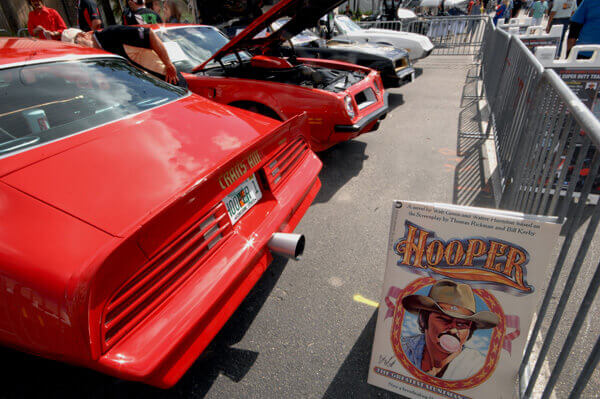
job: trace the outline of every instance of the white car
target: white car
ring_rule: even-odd
[[[334,22],[333,39],[339,39],[367,43],[383,44],[407,50],[411,61],[427,57],[432,51],[434,46],[428,37],[420,34],[383,29],[363,29],[345,15],[335,15]]]

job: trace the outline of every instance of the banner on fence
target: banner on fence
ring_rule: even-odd
[[[405,201],[395,201],[387,250],[387,262],[368,379],[369,383],[411,398],[512,398],[515,394],[515,379],[525,345],[527,332],[547,274],[551,252],[560,230],[555,218],[531,216],[497,210]]]
[[[566,84],[582,102],[585,105],[591,110],[598,119],[600,119],[600,100],[599,96],[600,88],[600,69],[592,69],[588,70],[584,69],[568,69],[554,69]]]
[[[560,38],[556,37],[547,37],[543,38],[521,38],[522,42],[524,43],[527,48],[533,52],[535,52],[535,48],[542,46],[558,46]]]

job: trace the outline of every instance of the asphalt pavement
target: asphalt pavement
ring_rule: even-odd
[[[394,398],[398,396],[368,385],[366,382],[377,311],[386,259],[386,246],[393,199],[443,202],[485,206],[492,204],[492,194],[484,178],[477,142],[458,132],[477,128],[473,121],[476,111],[464,103],[465,80],[473,61],[468,57],[431,57],[415,65],[421,74],[414,82],[402,88],[390,90],[390,103],[393,109],[378,130],[337,146],[319,155],[325,164],[320,176],[323,188],[297,229],[308,237],[305,255],[299,262],[277,258],[250,294],[202,356],[173,389],[161,390],[136,383],[122,381],[88,370],[0,348],[5,365],[0,396],[10,398],[35,397],[88,398]]]

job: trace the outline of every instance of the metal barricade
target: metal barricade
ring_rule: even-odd
[[[523,138],[517,155],[520,173],[515,173],[512,189],[508,191],[507,203],[509,208],[529,213],[558,215],[562,222],[569,213],[564,230],[565,238],[558,257],[521,365],[520,375],[523,380],[523,397],[531,397],[542,367],[548,356],[551,348],[558,343],[555,337],[568,301],[572,299],[573,289],[579,276],[592,240],[598,240],[596,232],[600,218],[600,203],[593,206],[587,228],[582,237],[575,242],[591,190],[598,184],[600,161],[599,151],[592,151],[593,159],[586,159],[590,149],[597,149],[600,145],[600,123],[552,70],[546,70],[528,111],[539,118],[531,118],[527,126],[527,136]],[[584,299],[570,328],[568,336],[560,351],[553,370],[546,383],[542,397],[547,399],[552,393],[600,285],[600,264],[586,290]],[[558,294],[560,298],[546,332],[536,362],[532,362],[535,341],[546,319],[552,297]],[[558,283],[572,245],[580,243],[562,290],[557,292]],[[588,380],[586,369],[581,369],[580,380]],[[597,364],[598,358],[596,353],[596,358],[590,357],[589,362]],[[576,191],[579,196],[577,202],[573,201]],[[574,389],[583,389],[575,384]],[[575,204],[574,210],[568,205]],[[581,173],[584,167],[588,172]]]
[[[387,21],[361,22],[360,27],[367,28],[386,29],[420,34],[425,35],[431,40],[435,47],[432,54],[437,55],[477,55],[482,44],[487,21],[489,17],[485,15],[477,15],[475,16],[453,16],[431,17],[420,17],[416,20],[404,21]]]
[[[490,32],[489,37],[490,43],[485,47],[486,51],[482,56],[482,67],[483,83],[488,102],[493,109],[495,109],[495,104],[496,96],[501,79],[501,75],[504,69],[510,41],[510,35],[502,30],[496,30],[490,22],[488,25]]]
[[[495,95],[497,97],[491,102],[495,108],[493,123],[495,131],[497,155],[500,175],[504,186],[507,177],[513,165],[514,158],[520,138],[523,134],[524,122],[529,115],[525,105],[531,100],[531,93],[537,84],[543,71],[543,67],[530,51],[529,52],[522,42],[514,37],[511,37],[506,58]]]
[[[524,33],[527,31],[528,27],[532,26],[533,20],[531,17],[525,17],[521,18],[512,18],[507,22],[499,19],[497,27],[504,30],[508,31],[512,27],[518,28],[518,33]]]
[[[590,202],[592,191],[600,189],[600,123],[554,71],[544,69],[520,40],[488,24],[481,53],[481,74],[491,116],[489,126],[494,129],[499,168],[504,182],[501,203],[503,208],[527,213],[558,216],[560,221],[564,223],[561,242],[546,291],[530,335],[519,372],[521,387],[520,393],[523,398],[539,397],[548,399],[559,386],[558,397],[578,398],[597,394],[598,380],[593,388],[587,386],[600,359],[600,340],[596,334],[588,334],[583,328],[600,285],[600,265],[596,265],[597,259],[589,259],[590,248],[599,243],[600,201]],[[575,359],[571,355],[576,343],[585,347],[585,353]],[[574,300],[578,305],[572,316],[565,310]],[[576,285],[585,293],[580,301],[574,294]],[[548,369],[542,381],[540,377],[544,367]],[[559,331],[566,331],[566,337],[560,337]],[[584,270],[591,275],[582,279]]]

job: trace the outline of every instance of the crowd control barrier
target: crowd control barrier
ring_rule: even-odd
[[[549,68],[553,69],[572,91],[592,112],[600,120],[600,45],[580,45],[573,47],[568,58],[557,60],[553,58],[557,48],[553,46],[547,46],[537,47],[535,51],[535,56],[545,68]],[[578,58],[582,54],[587,58]]]
[[[527,48],[534,52],[537,47],[542,46],[555,46],[557,49],[561,37],[563,34],[563,25],[552,25],[550,32],[546,33],[545,28],[541,26],[529,26],[524,34],[514,31],[519,28],[509,28],[509,33],[512,34],[518,35]],[[559,54],[557,52],[555,56],[556,58]]]
[[[473,16],[452,16],[430,17],[420,17],[416,20],[404,21],[378,21],[360,22],[359,25],[364,28],[386,29],[420,34],[428,36],[434,45],[433,55],[477,55],[481,46],[485,28],[488,17],[481,15]]]
[[[531,26],[533,22],[533,18],[529,17],[525,17],[523,18],[512,18],[507,22],[504,20],[499,20],[497,24],[498,28],[503,29],[507,31],[511,28],[517,28],[517,33],[521,34],[526,32],[527,28]]]
[[[485,26],[480,58],[480,73],[484,95],[489,107],[488,134],[493,130],[501,185],[501,208],[533,214],[557,216],[563,224],[560,246],[556,250],[548,284],[533,327],[530,332],[519,373],[521,398],[546,398],[553,396],[573,398],[596,396],[599,388],[597,380],[591,379],[600,359],[600,341],[597,331],[588,327],[596,318],[589,314],[600,285],[600,267],[597,256],[592,256],[599,246],[600,236],[597,232],[600,219],[600,205],[593,193],[600,188],[600,151],[600,122],[561,78],[550,64],[546,69],[520,38],[494,26],[489,20]]]

